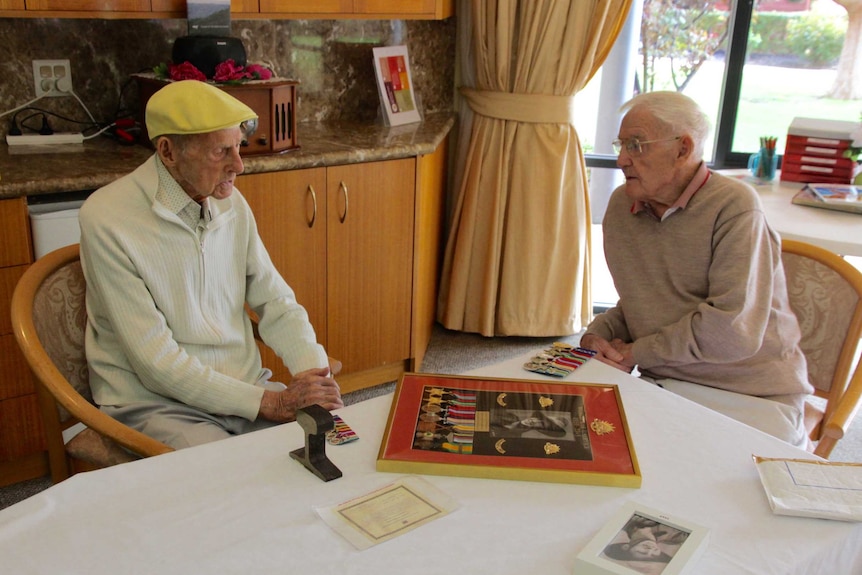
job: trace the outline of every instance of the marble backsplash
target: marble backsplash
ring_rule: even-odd
[[[401,20],[233,20],[232,36],[242,39],[249,62],[262,63],[273,69],[277,76],[299,80],[297,121],[375,121],[379,107],[372,60],[372,47],[407,44],[418,105],[426,113],[452,110],[454,94],[455,45],[455,17],[441,21]],[[34,59],[70,59],[73,90],[98,122],[109,122],[128,113],[139,113],[137,85],[129,75],[150,70],[156,65],[170,60],[173,40],[187,33],[187,20],[0,19],[0,42],[7,56],[0,61],[0,114],[23,105],[35,98],[32,65]],[[88,114],[73,96],[44,98],[31,105],[76,120],[89,120]],[[24,110],[0,117],[0,137],[5,137],[14,116],[20,121],[30,115],[27,126],[38,127],[42,122],[37,110]],[[51,116],[54,131],[82,131],[82,126]]]

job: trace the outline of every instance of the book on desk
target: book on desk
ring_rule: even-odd
[[[840,211],[862,214],[862,187],[846,184],[822,183],[809,183],[802,188],[791,200],[793,204]]]

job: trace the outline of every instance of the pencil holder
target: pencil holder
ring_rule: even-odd
[[[764,182],[769,182],[774,179],[777,167],[777,162],[778,158],[774,151],[763,147],[758,153],[754,154],[749,157],[748,168],[753,176]]]

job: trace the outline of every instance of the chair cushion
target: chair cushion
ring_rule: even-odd
[[[33,319],[42,345],[59,371],[82,396],[93,404],[84,345],[84,337],[87,320],[85,301],[86,284],[79,260],[59,269],[48,277],[39,288],[34,298]],[[60,420],[64,421],[69,417],[64,409],[60,408]]]
[[[97,467],[106,467],[139,459],[139,457],[123,449],[119,444],[89,428],[86,428],[71,439],[66,445],[66,452],[74,458],[85,461]]]
[[[853,310],[859,300],[854,288],[836,272],[816,260],[786,252],[782,255],[787,277],[787,288],[791,306],[798,320],[802,334],[800,345],[807,359],[809,380],[814,387],[823,392],[830,390],[835,369],[841,349],[847,334]]]

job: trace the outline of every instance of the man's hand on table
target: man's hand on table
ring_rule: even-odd
[[[633,356],[631,343],[625,343],[620,339],[616,339],[609,341],[603,338],[593,334],[585,334],[580,340],[579,345],[584,348],[596,351],[595,359],[621,370],[627,373],[631,373],[634,368],[635,362]]]
[[[313,368],[295,375],[283,391],[265,390],[260,406],[259,417],[271,421],[286,422],[295,420],[297,411],[303,407],[318,404],[329,411],[343,407],[339,386],[335,380],[331,377],[329,368]]]

